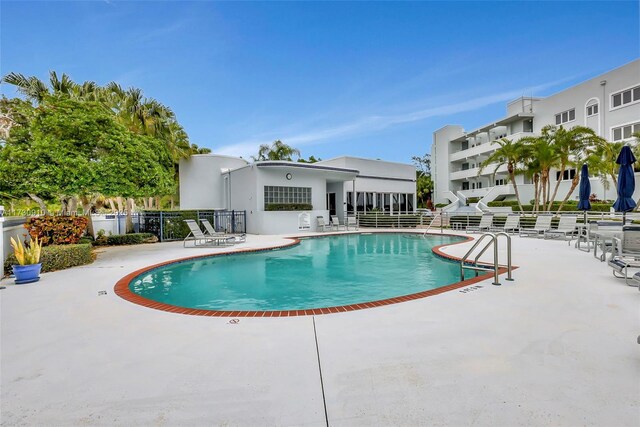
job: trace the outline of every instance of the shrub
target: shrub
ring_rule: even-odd
[[[480,197],[468,197],[466,200],[467,204],[476,203],[478,203],[480,201]]]
[[[266,205],[265,210],[268,211],[293,211],[312,210],[313,208],[312,204],[296,203],[272,203]]]
[[[46,215],[42,216],[28,218],[24,226],[27,230],[31,238],[38,238],[44,246],[51,245],[77,244],[82,236],[85,232],[88,222],[88,218],[80,216],[55,216]]]
[[[89,244],[69,244],[67,245],[53,245],[42,248],[40,260],[42,264],[42,272],[47,272],[65,269],[76,266],[88,264],[93,262],[94,258],[92,251],[92,246]],[[11,253],[4,263],[4,269],[8,274],[11,270],[11,266],[17,264],[15,256]]]
[[[134,234],[112,235],[106,236],[106,245],[130,245],[148,243],[155,243],[159,240],[154,234],[150,233],[138,233]]]

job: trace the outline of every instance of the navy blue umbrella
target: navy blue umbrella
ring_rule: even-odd
[[[617,191],[618,197],[613,206],[616,212],[627,212],[632,210],[635,208],[636,204],[632,198],[635,188],[635,179],[634,175],[633,164],[636,160],[629,146],[624,145],[616,161],[620,166],[618,177],[618,182]]]
[[[591,204],[589,199],[591,191],[591,185],[590,185],[588,168],[587,164],[583,164],[581,171],[581,174],[579,188],[579,202],[576,209],[586,211],[591,209]]]

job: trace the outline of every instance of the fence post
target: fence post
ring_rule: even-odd
[[[235,233],[235,210],[232,210],[231,214],[232,232],[233,233]]]
[[[164,240],[164,228],[163,213],[164,212],[160,211],[160,241],[163,242]]]

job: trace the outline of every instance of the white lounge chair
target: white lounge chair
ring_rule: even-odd
[[[339,217],[336,215],[332,215],[331,218],[331,224],[333,228],[334,226],[336,230],[340,230],[341,229],[346,230],[346,226],[345,225],[340,223]]]
[[[199,221],[204,225],[206,231],[205,235],[213,237],[214,239],[225,240],[228,244],[238,243],[242,243],[246,241],[246,233],[238,234],[232,234],[224,232],[217,232],[212,225],[207,219],[203,219]]]
[[[355,230],[359,229],[358,228],[358,224],[356,216],[347,216],[347,220],[346,227],[348,231],[351,227],[352,228]]]
[[[519,230],[520,226],[520,214],[509,214],[506,218],[505,222],[503,226],[495,226],[491,227],[490,231],[497,232],[514,233]]]
[[[184,220],[189,227],[190,231],[183,241],[183,247],[187,247],[186,246],[187,241],[193,241],[195,247],[210,246],[219,246],[228,243],[228,237],[218,237],[207,235],[205,235],[198,225],[194,220]]]
[[[561,215],[557,228],[553,229],[546,230],[544,233],[544,238],[546,239],[561,238],[566,239],[568,238],[569,240],[576,235],[577,227],[577,215]]]
[[[322,232],[326,231],[331,230],[331,226],[325,222],[325,220],[323,216],[318,216],[316,217],[317,227],[317,231],[322,231]]]
[[[622,230],[622,238],[613,238],[614,244],[614,250],[608,264],[613,270],[613,276],[625,279],[625,283],[630,286],[638,286],[637,282],[635,278],[631,284],[629,280],[635,277],[627,275],[630,268],[636,269],[640,268],[640,226],[624,226]]]
[[[546,214],[542,214],[537,217],[534,227],[529,229],[521,228],[519,234],[522,237],[538,237],[543,236],[546,231],[551,229],[551,222],[554,215]]]
[[[475,226],[470,226],[466,227],[466,233],[475,232],[488,232],[491,228],[493,220],[493,214],[483,214],[480,220],[479,225]]]

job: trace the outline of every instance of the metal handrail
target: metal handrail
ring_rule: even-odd
[[[442,218],[443,212],[437,212],[434,216],[425,230],[423,234],[423,237],[427,237],[426,236],[429,230],[435,222],[439,217],[441,221],[441,234],[443,229],[442,224]]]
[[[495,234],[491,233],[484,233],[461,259],[460,264],[460,268],[461,280],[464,281],[464,268],[480,271],[493,270],[494,272],[494,285],[500,285],[498,274],[500,266],[498,252],[499,237],[503,235],[506,239],[507,259],[507,276],[506,280],[513,281],[512,272],[511,240],[511,236],[507,233],[503,232],[499,232]],[[485,267],[479,267],[478,262],[480,258],[493,243],[493,268]],[[471,255],[474,251],[486,238],[491,239],[482,248],[479,253],[475,257],[471,266],[464,264],[468,263]]]

